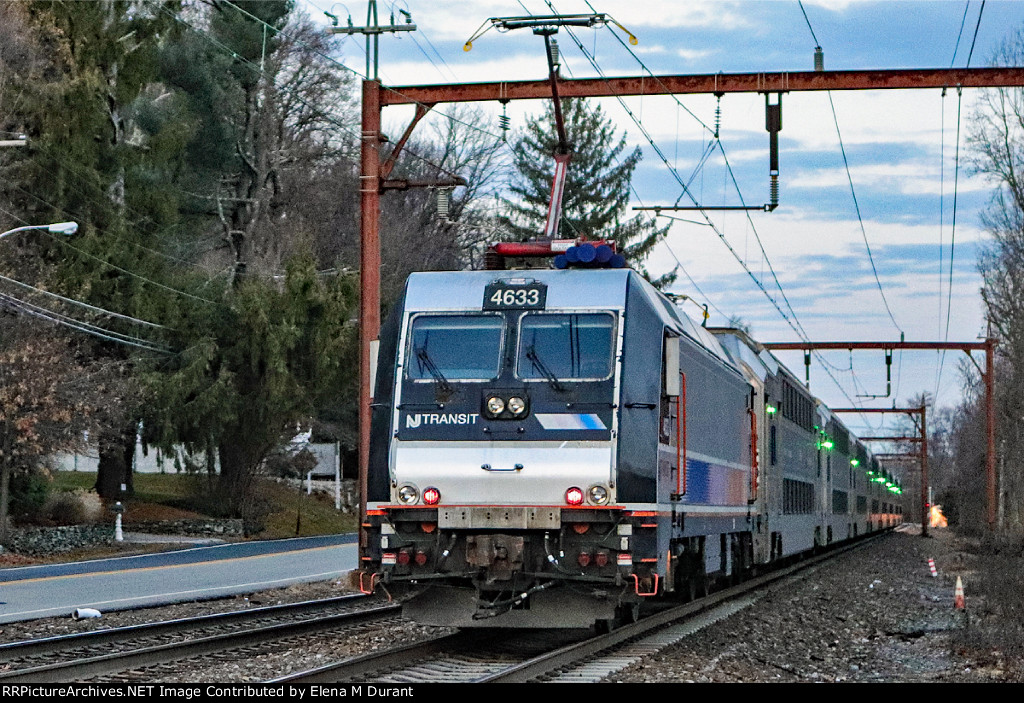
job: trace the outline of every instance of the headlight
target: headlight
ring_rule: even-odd
[[[401,502],[408,505],[415,504],[419,498],[418,490],[413,485],[402,485],[398,490],[398,497]]]
[[[609,492],[607,488],[602,485],[595,485],[589,488],[589,498],[591,503],[599,505],[606,504],[609,500]]]
[[[486,408],[488,413],[492,416],[500,415],[505,410],[505,402],[500,397],[492,396],[486,400]]]
[[[526,402],[523,398],[517,397],[511,397],[508,402],[508,410],[514,415],[518,416],[525,412],[526,408]]]

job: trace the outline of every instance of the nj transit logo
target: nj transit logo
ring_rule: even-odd
[[[406,416],[405,428],[410,429],[415,429],[421,427],[421,425],[475,425],[479,417],[479,414],[473,413],[448,413],[444,414],[434,413],[419,413],[413,414],[411,413]]]

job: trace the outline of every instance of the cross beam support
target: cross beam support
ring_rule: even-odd
[[[981,342],[931,342],[925,341],[905,342],[781,342],[763,344],[765,348],[773,351],[786,350],[803,350],[806,356],[812,349],[823,350],[850,350],[881,349],[889,352],[893,350],[958,350],[966,352],[970,357],[971,351],[979,350],[985,352],[985,370],[981,373],[985,384],[986,443],[986,485],[987,522],[990,531],[995,532],[997,507],[996,494],[995,408],[994,379],[994,352],[997,341],[990,337]],[[833,412],[911,412],[910,410],[882,409],[854,409],[833,409]],[[926,452],[923,452],[922,463],[926,465]],[[925,416],[922,411],[922,429],[925,424]]]
[[[848,71],[824,71],[647,76],[559,80],[559,93],[562,98],[734,93],[770,93],[849,90],[916,89],[954,87],[1017,87],[1024,85],[1024,68],[931,69],[911,69]],[[550,98],[551,86],[548,80],[388,87],[382,96],[383,106],[420,103],[473,102],[506,99],[512,100]]]
[[[551,80],[393,87],[384,88],[377,79],[363,82],[362,129],[362,166],[360,180],[361,233],[360,388],[360,523],[364,522],[368,479],[371,388],[370,369],[370,346],[379,337],[380,317],[380,252],[379,225],[381,184],[381,109],[386,106],[499,100],[542,99],[550,96]],[[647,75],[605,79],[559,79],[558,87],[561,98],[671,94],[779,93],[800,91],[914,89],[956,87],[1024,87],[1024,67],[996,68],[786,72],[656,76]],[[994,529],[994,411],[989,407],[989,523]],[[992,363],[990,352],[987,356],[986,384],[991,398]]]
[[[863,441],[907,441],[920,443],[920,453],[915,456],[920,457],[921,477],[920,503],[922,526],[922,537],[928,537],[928,522],[930,511],[928,501],[928,451],[926,421],[926,404],[916,408],[835,408],[829,409],[834,413],[896,413],[913,415],[918,413],[921,417],[920,432],[917,437],[892,436],[888,437],[859,437]]]

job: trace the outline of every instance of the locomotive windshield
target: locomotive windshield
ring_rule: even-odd
[[[411,345],[408,363],[408,377],[415,380],[425,379],[442,382],[450,380],[489,380],[497,377],[500,365],[502,333],[504,325],[503,318],[497,315],[422,315],[414,318],[411,328]]]
[[[612,315],[603,313],[579,314],[561,314],[527,313],[521,318],[517,362],[517,375],[523,379],[574,380],[600,380],[610,377],[612,369],[614,319]]]

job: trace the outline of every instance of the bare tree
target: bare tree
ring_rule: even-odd
[[[997,375],[997,448],[1000,453],[1001,524],[1009,531],[1024,532],[1024,380],[1024,179],[1024,90],[1017,88],[984,90],[972,117],[968,138],[974,170],[988,177],[996,189],[982,220],[991,239],[980,255],[979,266],[984,282],[982,293],[989,323],[999,342],[996,363]],[[1002,65],[1020,65],[1024,58],[1024,31],[1019,30],[1004,41],[993,62]]]
[[[55,451],[75,447],[80,443],[83,430],[94,428],[100,406],[124,401],[110,391],[109,365],[87,367],[76,350],[81,345],[54,333],[51,328],[22,317],[0,311],[0,543],[6,542],[11,476],[17,472],[31,471],[43,457]]]

